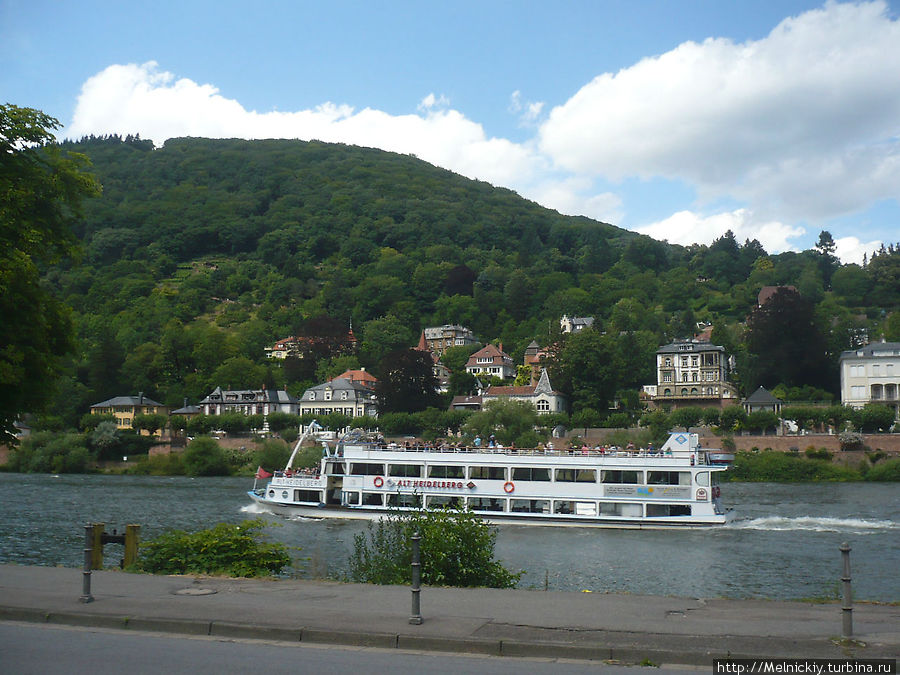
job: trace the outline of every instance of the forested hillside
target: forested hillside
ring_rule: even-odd
[[[745,391],[758,386],[814,387],[836,393],[838,353],[866,330],[870,338],[900,339],[900,248],[886,247],[863,266],[838,264],[827,232],[814,250],[769,256],[757,241],[737,242],[730,233],[709,246],[675,247],[591,219],[566,217],[483,182],[472,181],[414,158],[376,150],[317,142],[175,139],[156,150],[148,140],[112,137],[64,144],[89,156],[104,194],[87,202],[77,233],[85,248],[81,264],[46,269],[45,279],[74,310],[81,350],[60,386],[53,409],[60,423],[73,424],[94,402],[140,391],[171,406],[199,400],[215,387],[285,386],[296,395],[309,384],[357,365],[375,370],[386,353],[415,344],[422,326],[458,323],[471,327],[484,342],[500,342],[519,364],[530,340],[547,346],[556,337],[560,315],[596,316],[595,331],[558,350],[554,385],[573,394],[573,409],[606,410],[613,397],[635,401],[627,392],[653,380],[655,348],[678,337],[690,337],[700,321],[714,325],[714,339],[737,357],[736,379]],[[345,335],[350,322],[360,345],[356,354],[322,351],[284,364],[267,361],[263,347],[290,335]],[[763,285],[793,285],[799,294],[745,326]],[[795,398],[823,397],[822,392],[796,390]]]

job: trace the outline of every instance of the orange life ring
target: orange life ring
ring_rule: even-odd
[[[381,488],[383,486],[384,482],[383,478],[380,476],[376,476],[373,482],[374,482],[374,486],[377,488]]]
[[[504,491],[508,494],[513,492],[515,488],[514,482],[506,481],[503,487]]]

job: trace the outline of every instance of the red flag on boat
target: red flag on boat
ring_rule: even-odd
[[[273,474],[265,470],[259,465],[255,477],[259,479],[271,477]]]

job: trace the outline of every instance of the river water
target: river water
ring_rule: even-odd
[[[725,527],[695,530],[611,530],[594,528],[507,526],[498,528],[496,554],[508,568],[525,571],[519,587],[699,597],[754,597],[778,599],[838,598],[842,566],[838,548],[843,541],[850,543],[854,597],[861,600],[900,602],[900,485],[865,483],[809,484],[738,483],[722,485],[723,499],[736,512],[736,521]],[[356,534],[366,529],[364,521],[291,519],[259,512],[246,495],[253,481],[245,478],[205,478],[78,475],[0,474],[0,563],[79,567],[83,560],[83,525],[88,522],[106,522],[108,531],[133,523],[141,524],[143,540],[172,529],[192,530],[258,516],[281,526],[268,529],[270,536],[300,550],[295,552],[295,574],[302,577],[342,576]],[[121,556],[121,546],[107,545],[106,565],[114,565]]]

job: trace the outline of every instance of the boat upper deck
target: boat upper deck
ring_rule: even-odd
[[[501,463],[505,457],[510,462],[523,461],[528,464],[537,461],[559,463],[600,463],[605,464],[691,466],[711,466],[706,450],[660,450],[608,448],[534,448],[412,445],[368,443],[352,443],[338,446],[333,456],[351,458],[416,460],[430,462],[453,460],[469,463],[480,462]]]

